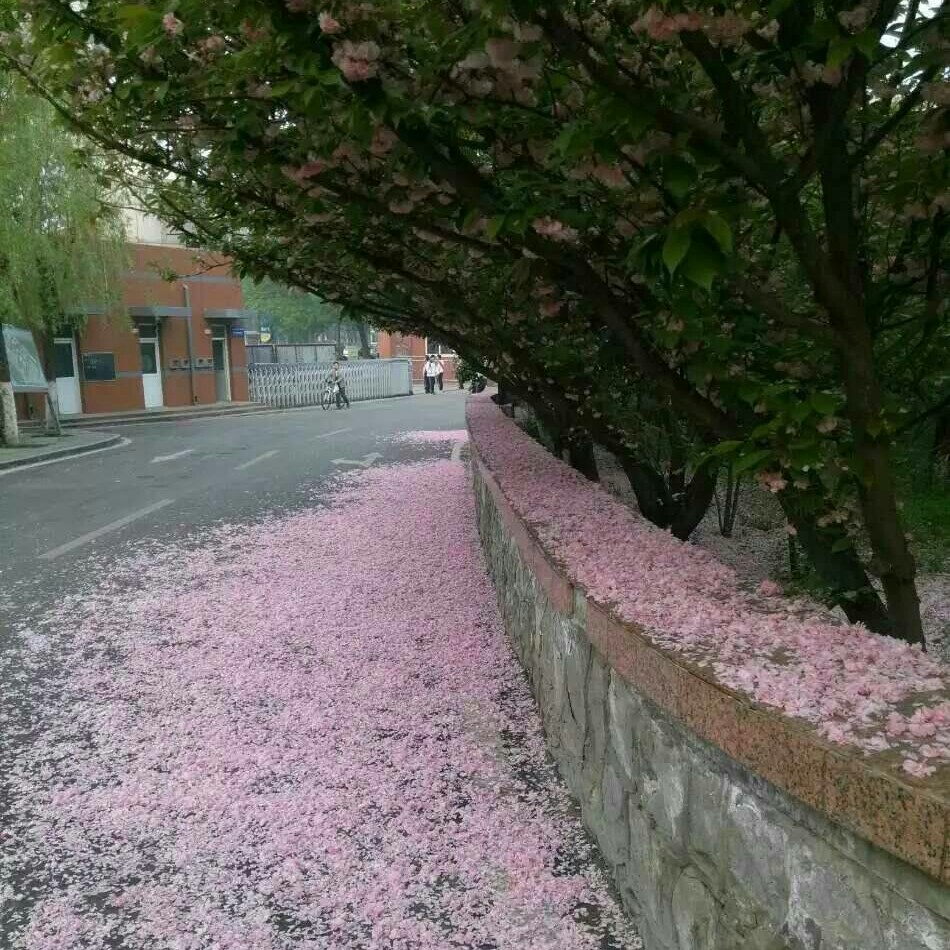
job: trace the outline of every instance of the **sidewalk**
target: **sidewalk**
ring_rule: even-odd
[[[87,431],[65,432],[60,437],[28,432],[21,432],[21,445],[16,447],[0,446],[0,472],[37,463],[63,459],[84,454],[106,448],[119,443],[123,438],[119,435],[108,433]]]
[[[196,406],[162,407],[132,411],[84,414],[63,418],[62,425],[66,428],[105,427],[145,422],[245,414],[259,412],[272,411],[271,407],[259,403],[249,402],[219,402]]]
[[[522,671],[510,650],[479,548],[470,475],[464,463],[449,460],[452,444],[415,433],[421,460],[385,465],[314,486],[308,507],[249,525],[226,525],[180,546],[151,543],[101,573],[86,564],[87,594],[48,606],[13,633],[19,682],[35,684],[28,663],[41,665],[54,647],[63,679],[42,684],[43,725],[8,770],[7,873],[29,900],[14,907],[13,943],[41,950],[56,946],[225,947],[231,950],[442,950],[634,950],[642,945],[611,893],[607,876],[545,749],[541,725]]]

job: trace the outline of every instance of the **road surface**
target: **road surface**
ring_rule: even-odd
[[[5,617],[0,658],[0,944],[19,950],[78,950],[89,947],[255,950],[635,950],[641,943],[610,889],[606,873],[548,756],[530,690],[508,646],[479,548],[470,478],[463,456],[464,396],[447,394],[354,406],[350,411],[304,411],[122,428],[131,441],[120,449],[0,478],[0,517],[5,523],[1,584]]]

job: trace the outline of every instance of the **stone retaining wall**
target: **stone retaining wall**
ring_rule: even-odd
[[[734,696],[651,647],[635,630],[620,623],[568,582],[513,511],[473,445],[473,467],[481,539],[512,645],[526,670],[541,712],[551,751],[612,871],[626,906],[638,920],[647,950],[944,950],[950,949],[950,891],[945,883],[945,802],[917,794],[893,781],[868,776],[863,768],[809,740],[783,718],[738,705]]]

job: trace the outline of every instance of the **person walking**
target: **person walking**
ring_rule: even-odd
[[[436,363],[437,367],[437,375],[439,391],[442,392],[444,389],[444,376],[445,368],[441,356],[439,356]]]
[[[438,370],[436,362],[432,355],[428,355],[424,370],[425,376],[426,394],[434,394]]]
[[[346,408],[350,408],[350,404],[346,392],[344,379],[340,364],[337,360],[333,365],[329,379],[335,388],[336,405],[339,410],[345,402]]]

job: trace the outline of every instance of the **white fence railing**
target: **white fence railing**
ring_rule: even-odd
[[[293,364],[252,364],[248,366],[250,400],[279,408],[312,405],[318,405],[332,366],[331,362]],[[412,394],[410,359],[343,361],[341,367],[348,398],[352,401],[366,400]]]

